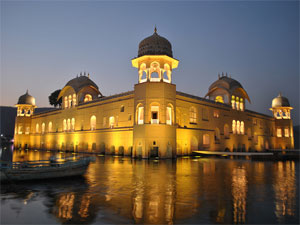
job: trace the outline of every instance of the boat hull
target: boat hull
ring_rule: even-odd
[[[67,177],[80,176],[84,175],[90,162],[89,160],[84,160],[86,161],[68,163],[61,165],[49,166],[41,168],[33,168],[11,169],[6,169],[1,171],[1,175],[0,176],[1,182],[4,181],[15,181],[38,180],[47,179],[60,178]]]

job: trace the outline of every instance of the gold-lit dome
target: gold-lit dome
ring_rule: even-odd
[[[166,55],[170,57],[173,57],[172,48],[171,43],[165,38],[157,34],[157,29],[155,28],[153,35],[150,36],[141,41],[139,45],[138,56],[139,57],[146,55]]]
[[[28,89],[25,94],[19,97],[17,105],[18,104],[22,104],[31,105],[35,106],[35,98],[28,94]]]
[[[70,80],[65,86],[65,87],[68,86],[72,87],[75,91],[76,93],[80,91],[83,88],[87,86],[93,87],[93,88],[98,90],[99,89],[97,85],[87,76],[79,76],[75,78]]]
[[[94,93],[98,95],[102,96],[101,92],[100,92],[98,87],[89,77],[89,76],[81,75],[74,78],[67,82],[67,83],[61,91],[58,97],[59,100],[69,88],[73,89],[76,94],[77,94],[83,90],[88,89],[93,90]]]
[[[279,95],[275,98],[272,100],[272,108],[281,107],[290,107],[290,106],[289,102],[287,98],[281,95],[281,93],[279,93]]]
[[[212,84],[210,85],[208,93],[207,92],[206,96],[210,96],[211,95],[216,91],[221,89],[222,90],[223,90],[230,95],[237,94],[237,93],[242,97],[246,99],[250,102],[251,102],[249,97],[247,93],[239,82],[232,78],[227,76],[220,76],[219,79]]]

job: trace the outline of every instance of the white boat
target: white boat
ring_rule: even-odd
[[[18,181],[33,180],[46,179],[68,177],[77,176],[81,176],[85,174],[86,170],[90,163],[90,162],[95,161],[95,157],[84,157],[74,160],[66,159],[61,162],[54,161],[53,159],[49,160],[36,161],[16,162],[3,164],[1,162],[1,171],[0,178],[1,182],[4,181]]]

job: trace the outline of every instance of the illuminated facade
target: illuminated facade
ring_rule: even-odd
[[[138,57],[132,59],[132,66],[138,69],[138,83],[134,85],[134,91],[104,97],[99,90],[97,85],[86,75],[81,75],[69,81],[61,91],[58,98],[62,98],[62,107],[48,112],[33,114],[35,106],[34,98],[27,93],[21,96],[17,105],[18,111],[15,127],[15,146],[19,148],[26,148],[97,152],[104,154],[129,155],[133,157],[147,158],[151,157],[170,158],[182,155],[190,155],[194,150],[229,151],[246,151],[270,149],[281,149],[294,148],[293,129],[290,114],[291,108],[287,99],[280,95],[272,101],[273,117],[247,110],[245,106],[246,101],[250,102],[250,98],[240,83],[226,74],[219,75],[218,80],[211,85],[208,92],[204,98],[176,91],[176,85],[172,83],[172,70],[177,68],[179,61],[173,57],[171,44],[168,40],[158,35],[156,29],[154,34],[140,42],[139,46]]]

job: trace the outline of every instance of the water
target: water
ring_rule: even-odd
[[[176,160],[134,160],[130,158],[97,156],[96,162],[91,164],[84,178],[59,179],[1,185],[1,224],[130,224],[134,223],[185,224],[213,224],[246,223],[250,224],[299,223],[299,161],[280,161],[276,162],[268,161],[261,162],[257,161],[208,158],[180,158]],[[48,159],[51,155],[56,154],[61,157],[65,157],[65,154],[36,151],[25,151],[15,150],[12,157],[14,161]],[[2,158],[11,157],[12,149],[2,150]]]

